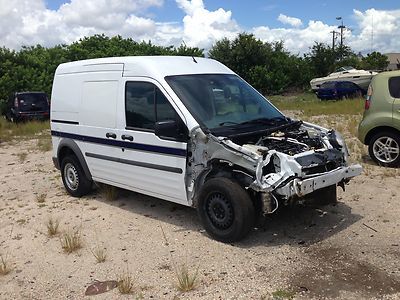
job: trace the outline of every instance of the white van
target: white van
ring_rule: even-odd
[[[56,71],[52,90],[51,125],[54,164],[61,172],[63,182],[68,193],[75,197],[80,197],[90,192],[93,182],[99,182],[142,193],[184,205],[195,207],[206,230],[212,237],[225,242],[237,241],[244,237],[254,225],[258,216],[276,211],[280,205],[301,201],[307,195],[317,195],[327,202],[336,201],[336,185],[344,186],[351,177],[361,174],[361,165],[347,166],[348,151],[339,133],[315,125],[287,118],[264,97],[227,67],[212,59],[188,57],[154,57],[118,57],[87,60],[61,64]]]

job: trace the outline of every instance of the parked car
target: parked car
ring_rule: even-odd
[[[361,173],[361,165],[347,165],[348,152],[340,133],[308,123],[288,118],[253,88],[227,67],[212,59],[187,57],[138,57],[105,58],[67,63],[58,66],[53,82],[51,116],[51,129],[53,148],[53,162],[61,171],[61,177],[68,193],[76,198],[90,192],[93,181],[120,187],[184,205],[197,208],[200,219],[207,232],[213,237],[224,242],[236,241],[245,237],[254,225],[258,216],[275,212],[280,206],[303,201],[306,196],[318,195],[320,202],[336,202],[337,185],[343,186],[353,177]]]
[[[10,96],[8,101],[6,110],[5,115],[7,120],[14,122],[25,121],[34,119],[35,120],[42,120],[49,119],[50,112],[50,108],[49,101],[46,94],[43,92],[17,92]]]
[[[322,100],[338,99],[349,98],[353,98],[362,96],[366,92],[354,83],[349,81],[330,81],[322,84],[319,89],[316,93],[317,97]]]
[[[400,165],[400,71],[393,71],[389,72],[384,72],[379,74],[374,77],[368,89],[363,118],[359,125],[358,132],[359,140],[368,146],[370,157],[377,163],[384,166],[395,167]]]

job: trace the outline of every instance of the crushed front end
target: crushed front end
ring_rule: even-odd
[[[222,170],[231,170],[247,189],[263,198],[265,214],[276,210],[278,203],[287,204],[300,199],[316,191],[327,187],[339,185],[344,188],[351,178],[361,174],[362,168],[359,164],[348,166],[348,150],[342,137],[338,132],[300,121],[292,121],[285,125],[274,128],[252,132],[242,132],[231,134],[227,137],[217,137],[210,133],[204,134],[199,127],[191,133],[190,155],[188,167],[188,187],[189,199],[195,199],[195,186],[201,185],[209,174],[216,174]]]

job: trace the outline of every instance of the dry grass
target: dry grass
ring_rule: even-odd
[[[20,163],[24,162],[26,160],[27,156],[27,152],[21,152],[16,154],[18,158]]]
[[[179,291],[184,292],[190,291],[194,289],[196,287],[198,272],[198,266],[197,268],[194,272],[190,272],[189,268],[187,264],[183,264],[175,270],[176,274],[177,282],[176,286]]]
[[[7,256],[0,255],[0,275],[4,276],[11,272],[12,269],[10,261],[9,261]]]
[[[107,249],[103,247],[101,247],[97,245],[95,249],[94,250],[90,250],[93,255],[96,259],[97,263],[102,263],[106,261],[107,255]]]
[[[69,254],[78,250],[82,248],[83,244],[80,230],[76,230],[70,230],[62,234],[61,239],[60,238],[62,248],[65,252]]]
[[[118,285],[118,289],[121,294],[132,294],[134,291],[134,279],[132,275],[129,271],[127,271],[117,276]]]
[[[47,193],[43,193],[36,195],[36,202],[39,203],[44,203],[46,199],[47,195]]]
[[[51,150],[52,148],[52,142],[50,137],[48,136],[44,137],[46,138],[39,138],[37,142],[37,148],[42,152],[47,152]]]
[[[113,201],[117,200],[118,196],[118,188],[110,185],[103,184],[100,189],[102,194],[103,194],[107,201]]]
[[[16,138],[16,137],[31,138],[35,137],[37,134],[49,129],[49,121],[44,122],[34,121],[27,122],[15,124],[7,121],[3,118],[0,118],[0,141],[10,141]]]
[[[53,217],[49,217],[49,218],[46,223],[47,231],[49,237],[52,237],[58,234],[59,232],[59,219],[53,219]]]

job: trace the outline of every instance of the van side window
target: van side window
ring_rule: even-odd
[[[177,120],[178,116],[171,104],[160,90],[156,86],[151,83],[145,82],[127,82],[125,94],[126,124],[127,127],[139,128],[147,130],[154,130],[155,122],[170,120]]]
[[[126,82],[125,98],[126,120],[126,126],[130,127],[146,129],[154,129],[155,119],[155,111],[154,104],[155,92],[155,88],[153,84],[145,82]]]
[[[389,79],[389,87],[390,95],[395,98],[400,98],[400,77],[393,77]]]

